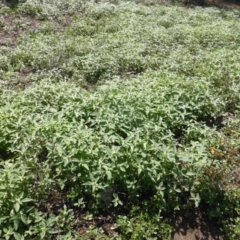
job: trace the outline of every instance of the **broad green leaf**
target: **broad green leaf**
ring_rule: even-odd
[[[20,208],[20,204],[19,203],[15,203],[14,206],[16,212],[18,212]]]
[[[13,233],[15,239],[18,240],[24,240],[24,236],[23,236],[16,232]]]
[[[189,176],[195,176],[197,174],[193,172],[187,172],[186,175]]]

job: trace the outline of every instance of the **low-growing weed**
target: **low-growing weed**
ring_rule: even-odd
[[[58,85],[47,83],[43,83],[22,92],[6,91],[1,92],[1,98],[5,99],[5,103],[1,108],[1,129],[0,133],[2,150],[12,155],[11,162],[29,170],[25,173],[31,180],[22,176],[28,192],[25,194],[18,180],[15,187],[8,186],[9,191],[21,196],[17,206],[13,196],[8,198],[14,205],[6,209],[14,208],[18,210],[21,206],[21,199],[29,198],[37,204],[33,209],[53,214],[57,214],[57,218],[46,228],[45,235],[52,227],[59,228],[59,232],[70,231],[71,227],[56,209],[63,207],[64,203],[73,206],[78,199],[82,199],[82,207],[96,211],[113,207],[121,209],[149,200],[154,201],[155,207],[159,211],[167,211],[181,208],[179,193],[184,192],[191,194],[189,199],[198,204],[202,196],[197,201],[193,196],[197,193],[201,193],[202,188],[197,191],[198,174],[213,162],[208,158],[207,141],[217,132],[207,127],[203,128],[204,122],[197,121],[212,115],[216,115],[219,110],[219,99],[210,94],[209,85],[206,81],[190,83],[163,74],[150,78],[133,79],[124,83],[118,82],[103,86],[95,93],[91,94],[72,84],[63,83]],[[102,192],[108,188],[112,189],[112,203],[103,201]],[[7,213],[2,212],[2,217],[10,220]],[[205,183],[206,188],[212,185],[210,181]],[[23,210],[23,214],[29,215],[28,210]],[[59,195],[53,192],[57,190],[63,193]],[[196,95],[190,94],[193,87]],[[8,202],[2,200],[3,207]],[[177,147],[184,143],[185,147]],[[7,161],[3,163],[5,170]],[[4,180],[3,187],[8,183]],[[193,123],[197,124],[193,130]]]
[[[0,46],[0,188],[0,239],[110,239],[169,239],[171,228],[163,217],[178,211],[194,208],[204,209],[209,218],[216,219],[222,224],[228,237],[233,239],[239,237],[239,101],[239,12],[210,8],[187,9],[178,7],[150,6],[157,1],[146,1],[146,6],[129,1],[93,2],[82,0],[73,1],[55,0],[37,1],[33,0],[20,3],[12,11],[5,7],[0,9],[3,14],[0,25],[5,34]],[[112,217],[117,225],[113,227],[113,235],[105,236],[108,232],[92,219],[88,224],[87,212],[89,216],[105,214]],[[23,19],[32,19],[32,23],[39,23],[28,31]],[[19,31],[14,44],[4,44],[13,38],[13,31]],[[12,20],[19,15],[24,18]],[[10,26],[11,20],[16,26]],[[19,82],[27,86],[22,87]],[[97,89],[89,87],[94,85]]]

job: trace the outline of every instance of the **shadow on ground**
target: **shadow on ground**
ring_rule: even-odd
[[[18,4],[21,3],[28,1],[26,0],[3,0],[3,3],[7,6],[11,8],[13,8],[17,7]]]
[[[173,217],[171,224],[173,227],[173,231],[171,237],[171,239],[176,240],[224,240],[224,234],[221,232],[220,227],[217,223],[213,221],[207,220],[202,216],[200,215],[202,214],[197,212],[193,214],[186,216],[177,215]]]
[[[212,0],[212,2],[208,4],[211,5],[212,5],[216,7],[223,8],[227,8],[240,10],[240,1],[234,0],[224,1],[226,0]]]

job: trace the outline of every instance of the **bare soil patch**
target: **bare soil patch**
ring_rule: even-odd
[[[29,32],[37,30],[41,24],[41,21],[35,19],[30,17],[24,17],[19,15],[13,16],[7,15],[3,17],[4,25],[0,32],[0,47],[2,46],[15,47],[18,43],[19,39],[23,34],[27,34]]]
[[[172,223],[174,229],[172,233],[171,238],[174,240],[225,240],[224,235],[220,229],[220,226],[216,224],[216,222],[207,219],[202,216],[201,213],[196,213],[191,216],[186,216],[182,217],[181,215],[178,215],[173,218]]]
[[[240,2],[236,0],[232,0],[228,1],[224,0],[215,0],[213,1],[212,2],[213,6],[220,7],[220,8],[224,8],[235,9],[240,10]]]

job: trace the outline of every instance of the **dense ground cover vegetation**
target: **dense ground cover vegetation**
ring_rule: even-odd
[[[0,85],[0,238],[8,239],[170,239],[171,227],[167,217],[177,212],[190,212],[197,208],[210,219],[217,222],[228,239],[237,239],[240,235],[239,149],[240,121],[239,109],[240,91],[240,34],[239,11],[210,8],[187,8],[159,5],[157,1],[142,5],[140,1],[100,1],[96,3],[89,1],[41,1],[28,0],[13,8],[2,4],[0,10]],[[111,220],[111,231],[99,227],[95,216],[109,216]]]

